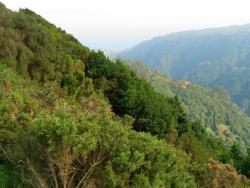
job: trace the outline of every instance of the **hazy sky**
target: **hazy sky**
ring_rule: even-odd
[[[250,23],[250,0],[53,0],[0,0],[9,8],[15,10],[26,7],[34,11],[61,28],[72,34],[84,44],[92,48],[125,48],[130,47],[143,40],[151,38],[160,35],[164,35],[171,32],[210,27],[215,27],[229,25]]]

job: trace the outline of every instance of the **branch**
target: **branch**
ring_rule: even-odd
[[[8,156],[7,152],[5,151],[1,145],[0,144],[0,149],[3,153],[7,159],[8,160],[10,160],[8,161],[14,165],[15,164],[12,159]]]
[[[46,185],[46,184],[42,178],[41,176],[40,178],[40,176],[33,167],[33,166],[30,162],[28,158],[27,157],[27,162],[30,170],[33,174],[39,185],[38,187],[45,188],[49,187],[47,186]]]
[[[55,172],[53,163],[51,158],[49,157],[48,156],[49,160],[49,167],[52,173],[53,178],[55,185],[56,188],[59,188],[57,178]]]
[[[97,165],[98,165],[102,162],[103,162],[105,158],[104,156],[101,160],[100,158],[100,154],[99,152],[97,159],[98,159],[96,163],[95,159],[94,162],[86,173],[85,173],[84,177],[80,180],[76,187],[77,188],[79,188],[84,181],[89,178],[89,177],[92,173]]]

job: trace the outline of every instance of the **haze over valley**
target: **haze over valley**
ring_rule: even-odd
[[[224,0],[218,1],[179,0],[119,1],[114,0],[100,1],[53,1],[9,0],[0,2],[0,187],[79,188],[115,188],[122,187],[141,188],[246,188],[250,187],[250,26],[249,0],[229,1]]]

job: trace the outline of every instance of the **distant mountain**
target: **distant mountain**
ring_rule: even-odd
[[[221,140],[206,132],[205,128],[197,121],[190,119],[185,112],[178,97],[165,96],[157,92],[150,83],[136,76],[135,72],[118,60],[113,61],[108,58],[100,51],[96,52],[82,45],[72,36],[44,19],[31,10],[21,9],[17,12],[11,11],[0,3],[0,172],[0,187],[66,187],[70,188],[85,187],[111,188],[118,187],[150,187],[154,188],[163,187],[216,187],[221,184],[225,187],[247,187],[250,182],[245,176],[250,177],[249,170],[250,154],[244,154],[239,145],[235,143],[230,147]],[[181,84],[184,89],[189,87],[188,81]]]
[[[117,54],[123,58],[143,61],[152,68],[168,74],[174,79],[184,79],[201,84],[205,86],[214,87],[223,87],[229,92],[233,100],[250,115],[250,30],[250,24],[238,26],[238,25],[226,27],[200,30],[194,30],[170,34],[165,36],[157,37],[147,41],[145,41],[130,49]]]
[[[193,119],[198,119],[205,126],[207,131],[212,134],[216,135],[225,140],[229,142],[233,142],[237,140],[242,143],[247,143],[249,142],[248,138],[250,133],[250,119],[245,113],[240,110],[238,106],[231,101],[230,97],[226,91],[220,88],[209,89],[193,83],[183,80],[172,80],[162,74],[155,71],[149,69],[145,64],[134,61],[130,61],[126,63],[136,72],[137,76],[146,80],[150,82],[155,88],[159,92],[167,96],[173,96],[177,95],[181,100],[189,116]]]

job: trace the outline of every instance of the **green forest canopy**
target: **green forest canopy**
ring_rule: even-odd
[[[0,118],[0,186],[7,187],[127,187],[212,187],[221,183],[227,187],[234,186],[247,186],[248,181],[246,177],[238,174],[234,168],[227,163],[233,164],[237,161],[236,167],[241,170],[241,151],[236,145],[231,149],[220,140],[206,133],[205,129],[196,121],[189,119],[181,106],[179,99],[162,95],[156,92],[148,82],[137,77],[134,72],[118,60],[112,62],[101,52],[92,51],[82,45],[74,38],[45,20],[28,9],[22,9],[17,12],[10,11],[0,4]],[[246,155],[244,162],[249,161]],[[248,176],[247,172],[241,171]]]
[[[187,81],[183,80],[172,80],[166,76],[156,71],[152,71],[144,64],[139,62],[133,61],[127,61],[126,63],[133,69],[140,78],[147,80],[155,87],[155,89],[166,96],[173,96],[177,95],[183,103],[183,107],[191,119],[196,119],[200,120],[201,124],[205,126],[207,131],[213,134],[217,135],[224,140],[231,143],[237,140],[239,142],[244,146],[245,144],[249,145],[250,125],[250,119],[237,105],[233,104],[231,100],[226,91],[221,88],[209,89]]]
[[[169,34],[165,36],[157,37],[143,42],[128,50],[123,51],[118,55],[123,58],[140,60],[150,67],[158,70],[163,73],[167,73],[173,79],[182,79],[187,80],[210,87],[215,88],[221,87],[228,91],[233,101],[239,105],[242,109],[250,115],[250,90],[249,88],[250,82],[249,78],[250,74],[250,49],[249,45],[250,33],[250,24],[245,25],[238,25],[226,27],[210,29],[188,31]]]

